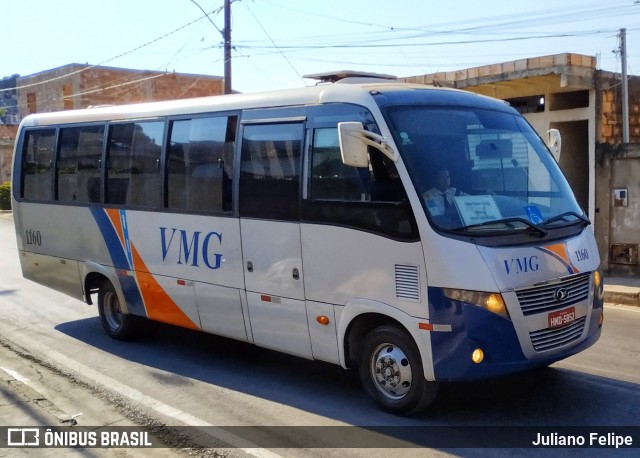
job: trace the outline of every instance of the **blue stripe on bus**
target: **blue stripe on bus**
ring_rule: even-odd
[[[97,223],[101,233],[107,245],[113,264],[116,269],[122,269],[131,270],[131,266],[114,227],[111,221],[103,209],[95,207],[91,207],[92,214]]]
[[[128,272],[131,271],[131,265],[114,227],[111,221],[104,210],[100,208],[91,207],[92,214],[98,226],[108,248],[114,267],[118,270],[122,269]],[[118,272],[118,279],[126,301],[129,312],[135,315],[147,316],[144,305],[138,286],[134,277],[127,275],[120,275]]]

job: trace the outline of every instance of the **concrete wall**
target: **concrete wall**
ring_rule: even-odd
[[[0,184],[11,180],[11,166],[13,150],[13,143],[7,144],[0,143]]]
[[[594,221],[594,228],[603,268],[611,274],[631,276],[640,275],[640,268],[638,262],[638,248],[640,241],[640,143],[621,145],[613,145],[606,143],[599,143],[596,147],[596,217]],[[626,195],[626,203],[619,194],[616,199],[616,190]]]
[[[0,184],[11,180],[11,170],[13,150],[15,140],[17,133],[17,126],[12,126],[0,125]]]

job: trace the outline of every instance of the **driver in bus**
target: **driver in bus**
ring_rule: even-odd
[[[446,215],[451,216],[456,214],[454,199],[455,196],[468,195],[450,186],[451,182],[449,170],[445,168],[441,168],[436,171],[434,182],[434,187],[425,192],[423,196],[426,202],[431,215],[436,216]]]

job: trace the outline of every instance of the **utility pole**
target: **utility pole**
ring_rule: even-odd
[[[230,0],[225,0],[224,3],[224,94],[232,94],[231,56],[231,15]]]
[[[622,69],[622,122],[623,124],[622,129],[622,142],[626,144],[629,143],[629,116],[628,93],[627,63],[626,40],[626,28],[620,28],[620,49]]]

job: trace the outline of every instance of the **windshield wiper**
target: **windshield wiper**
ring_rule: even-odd
[[[518,217],[511,217],[508,218],[493,220],[454,229],[456,231],[464,231],[470,229],[498,224],[502,224],[509,225],[512,223],[518,222],[523,224],[528,227],[535,230],[542,236],[546,236],[548,233],[548,231],[539,226],[524,218]]]
[[[583,223],[587,225],[591,224],[590,220],[586,217],[573,211],[568,211],[550,218],[543,222],[544,225],[557,221],[561,220],[571,222],[576,222],[567,219],[568,216],[572,216],[576,218]]]

